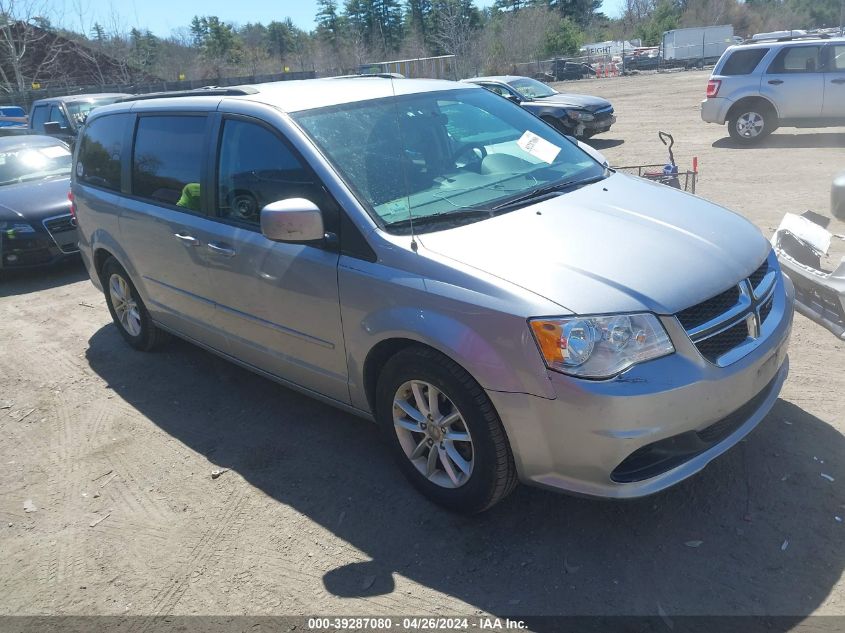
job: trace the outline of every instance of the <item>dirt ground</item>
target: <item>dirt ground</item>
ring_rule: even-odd
[[[773,411],[745,441],[683,485],[641,501],[614,502],[580,499],[524,487],[490,512],[472,519],[454,516],[426,502],[400,477],[372,425],[289,391],[178,340],[156,354],[135,353],[122,342],[99,295],[78,264],[50,272],[11,276],[0,287],[0,614],[287,614],[438,615],[461,614],[786,615],[845,614],[845,525],[834,517],[845,517],[845,344],[797,314],[791,347],[791,374]],[[594,93],[611,99],[620,118],[610,133],[593,140],[614,165],[666,161],[656,133],[660,128],[674,133],[679,164],[700,157],[700,195],[741,212],[770,236],[785,211],[829,213],[829,184],[834,172],[845,167],[845,129],[781,130],[756,149],[737,149],[725,140],[726,129],[701,123],[698,110],[708,74],[685,73],[563,83],[559,89]],[[833,221],[831,230],[845,234],[845,223]],[[217,479],[210,477],[212,469],[228,469]]]

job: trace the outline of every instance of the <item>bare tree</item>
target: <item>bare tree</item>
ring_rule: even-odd
[[[656,7],[658,0],[625,0],[624,6],[623,17],[634,23],[635,25],[649,17]]]
[[[731,15],[731,10],[737,5],[736,0],[688,0],[682,18],[683,25],[695,26],[723,24],[730,21]]]
[[[442,4],[436,14],[436,22],[437,28],[434,38],[436,44],[446,52],[455,55],[458,74],[462,77],[469,76],[471,67],[468,57],[471,50],[475,34],[473,26],[467,14],[462,8],[461,3],[457,0],[453,0]]]
[[[0,0],[0,90],[7,92],[23,92],[29,89],[32,82],[36,82],[42,73],[51,67],[62,50],[62,43],[49,28],[48,9],[46,2],[40,3],[35,0]]]

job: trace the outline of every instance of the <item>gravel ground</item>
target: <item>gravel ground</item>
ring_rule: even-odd
[[[78,264],[50,272],[11,276],[0,283],[0,614],[360,614],[364,615],[583,614],[845,615],[845,587],[842,583],[845,525],[834,518],[845,515],[845,344],[801,316],[796,316],[791,352],[792,373],[773,411],[745,441],[691,480],[643,501],[615,502],[579,499],[524,487],[490,512],[472,519],[452,515],[422,500],[399,476],[372,425],[296,394],[178,340],[156,354],[135,353],[123,344],[99,295]],[[724,128],[702,124],[696,111],[708,76],[702,72],[561,83],[559,89],[594,93],[612,99],[620,119],[612,131],[593,142],[615,164],[665,162],[665,151],[655,135],[659,128],[675,133],[677,161],[685,167],[698,155],[702,174],[698,194],[743,213],[769,235],[786,211],[828,213],[829,180],[845,159],[845,129],[779,131],[757,149],[737,149],[726,141]],[[845,224],[833,221],[832,231],[845,234]],[[217,479],[210,477],[212,469],[228,469]]]

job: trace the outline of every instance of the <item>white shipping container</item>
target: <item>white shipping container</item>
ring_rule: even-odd
[[[717,60],[728,47],[734,44],[734,31],[732,25],[719,25],[721,26],[699,27],[673,30],[665,32],[663,36],[663,60],[689,61],[708,60]]]

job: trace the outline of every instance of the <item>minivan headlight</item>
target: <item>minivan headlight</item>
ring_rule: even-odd
[[[638,363],[657,358],[673,353],[674,348],[662,324],[654,314],[634,314],[555,318],[539,318],[529,320],[530,328],[547,367],[566,374],[587,378],[609,378]]]

